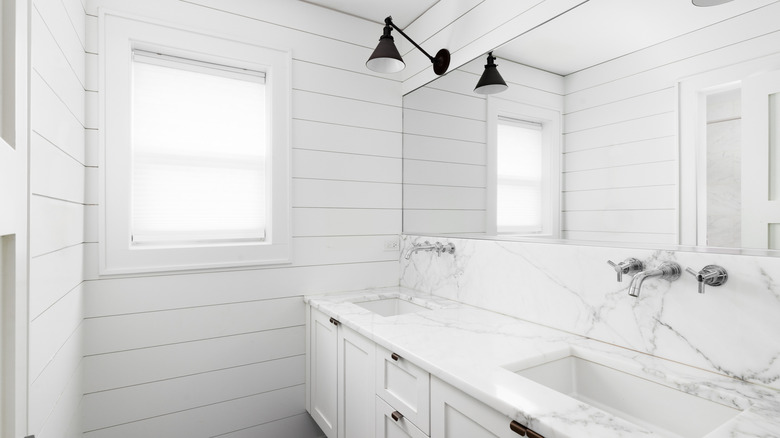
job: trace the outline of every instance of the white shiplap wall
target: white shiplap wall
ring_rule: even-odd
[[[685,77],[780,52],[780,26],[776,19],[780,14],[780,3],[774,3],[759,9],[567,76],[564,121],[563,234],[566,238],[604,241],[676,243],[678,230],[678,203],[677,82]]]
[[[486,229],[486,190],[487,98],[472,92],[484,68],[485,59],[477,59],[404,96],[404,130],[403,145],[404,205],[403,228],[405,233],[484,233]],[[489,98],[507,100],[559,111],[563,109],[563,77],[499,59],[497,63],[510,88],[500,95]]]
[[[81,437],[81,417],[83,354],[82,349],[83,323],[85,228],[85,211],[89,202],[85,194],[85,173],[91,164],[85,153],[85,43],[85,8],[80,0],[34,0],[30,9],[31,55],[30,88],[30,152],[29,167],[30,191],[29,338],[29,432],[39,438]]]
[[[89,207],[85,219],[88,224],[86,253],[88,280],[85,294],[83,431],[87,438],[158,436],[181,437],[211,436],[304,438],[320,435],[304,409],[305,342],[303,294],[398,284],[398,252],[382,250],[384,242],[399,237],[401,220],[401,82],[395,77],[373,74],[363,67],[377,36],[377,25],[300,2],[281,1],[167,0],[96,0],[87,2],[87,123],[89,156],[95,156],[97,87],[98,7],[292,51],[292,184],[294,263],[288,266],[228,271],[98,278],[95,273],[97,262],[97,210]],[[89,197],[98,192],[94,171],[86,176]]]

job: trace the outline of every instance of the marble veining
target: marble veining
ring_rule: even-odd
[[[780,389],[780,298],[778,284],[780,277],[780,259],[768,257],[589,246],[415,236],[402,236],[402,250],[418,241],[438,239],[444,243],[453,242],[458,249],[455,254],[438,256],[419,252],[407,260],[401,259],[400,285],[405,287],[554,328],[747,381]],[[638,298],[628,296],[629,275],[619,284],[606,260],[621,261],[630,257],[640,258],[648,268],[657,267],[662,261],[673,261],[697,271],[707,264],[721,265],[728,270],[729,280],[724,286],[707,288],[705,294],[698,294],[696,280],[687,273],[674,282],[652,278],[646,281]]]
[[[780,391],[727,376],[667,360],[648,354],[456,302],[423,292],[397,287],[352,293],[304,297],[307,303],[386,348],[397,353],[449,384],[549,438],[564,437],[597,437],[602,438],[660,436],[652,431],[527,379],[510,371],[571,355],[596,362],[608,363],[610,367],[743,412],[708,434],[707,438],[736,437],[780,437]],[[435,309],[389,317],[381,317],[352,303],[367,299],[373,294],[377,299],[397,296],[422,303],[435,301]]]

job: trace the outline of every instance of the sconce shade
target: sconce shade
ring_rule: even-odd
[[[389,34],[392,29],[390,26],[385,26],[383,34],[380,38],[376,48],[365,64],[370,70],[381,73],[394,73],[403,70],[405,64],[399,52],[394,43],[394,38]]]
[[[492,56],[492,52],[488,53],[487,63],[485,69],[474,90],[475,93],[485,95],[498,93],[507,90],[508,86],[500,74],[497,69],[497,65],[494,63],[495,57]]]

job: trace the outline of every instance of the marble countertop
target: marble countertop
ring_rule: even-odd
[[[398,354],[442,380],[548,438],[661,436],[648,429],[584,403],[511,372],[573,354],[678,390],[743,411],[708,434],[706,438],[737,437],[780,437],[780,391],[746,382],[507,316],[399,287],[392,287],[347,293],[305,296],[305,302],[382,346]],[[382,317],[353,303],[396,297],[423,305],[431,310],[388,317]],[[655,409],[649,402],[647,409]]]

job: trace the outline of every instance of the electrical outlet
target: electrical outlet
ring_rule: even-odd
[[[384,250],[387,251],[399,251],[400,248],[400,244],[398,239],[390,239],[384,241]]]

